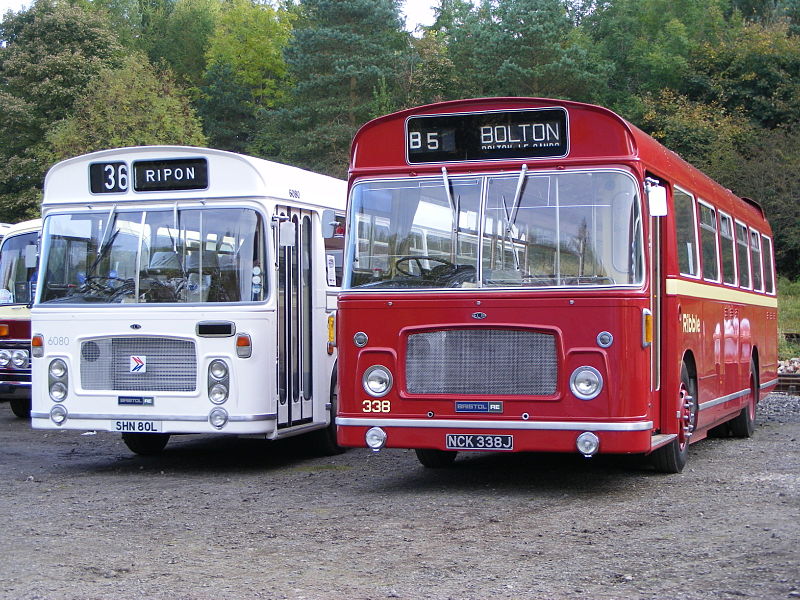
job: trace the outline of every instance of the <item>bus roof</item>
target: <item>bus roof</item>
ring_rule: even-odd
[[[105,150],[71,158],[56,164],[47,173],[44,186],[43,208],[67,204],[137,202],[156,200],[267,197],[301,204],[320,205],[320,199],[325,199],[324,206],[343,210],[345,206],[346,183],[338,179],[298,168],[244,155],[213,149],[183,146],[143,146]],[[207,171],[200,189],[181,189],[180,184],[172,189],[157,185],[148,189],[140,189],[134,182],[134,167],[144,165],[158,165],[160,160],[174,173],[175,168],[169,165],[196,164],[206,161]],[[126,177],[131,180],[121,190],[116,179],[107,181],[117,184],[110,193],[93,192],[95,184],[91,181],[90,166],[123,165],[127,167]],[[156,179],[160,172],[156,167]]]
[[[360,128],[353,140],[350,159],[350,178],[374,175],[440,174],[443,166],[453,173],[481,170],[519,169],[522,163],[538,168],[580,167],[595,164],[638,164],[643,172],[666,179],[671,183],[692,189],[700,196],[710,200],[724,198],[726,203],[733,203],[750,212],[755,221],[764,221],[763,211],[756,202],[739,198],[653,138],[609,109],[590,104],[556,99],[507,97],[457,100],[422,106],[397,112],[372,120]],[[566,110],[569,136],[564,152],[553,156],[480,160],[467,160],[418,162],[409,160],[406,138],[409,119],[427,115],[454,115],[548,109]]]
[[[32,232],[37,232],[41,229],[42,221],[40,218],[24,221],[9,226],[3,233],[5,239],[13,237],[15,235]]]

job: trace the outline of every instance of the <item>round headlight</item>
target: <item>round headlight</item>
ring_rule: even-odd
[[[58,425],[62,424],[66,421],[67,417],[67,411],[65,407],[61,405],[56,405],[51,409],[50,413],[50,417],[53,422]]]
[[[212,426],[218,429],[224,427],[228,420],[228,413],[222,408],[218,407],[213,409],[209,414],[209,421]]]
[[[379,427],[372,427],[365,434],[365,444],[374,451],[380,450],[386,444],[387,435],[385,431]]]
[[[51,377],[58,379],[62,378],[67,372],[67,367],[65,362],[61,359],[54,359],[50,364],[49,369],[49,373]]]
[[[603,385],[603,380],[602,376],[598,370],[589,366],[583,366],[575,370],[570,377],[570,387],[574,395],[580,399],[585,400],[590,400],[596,397],[601,392]]]
[[[215,360],[210,363],[209,368],[209,372],[212,377],[217,380],[221,380],[225,378],[228,374],[228,369],[227,365],[224,361],[220,360]]]
[[[355,345],[360,348],[366,346],[368,342],[368,337],[366,333],[362,332],[357,332],[354,336],[353,340]]]
[[[65,384],[61,382],[56,382],[51,385],[49,392],[51,399],[57,402],[61,402],[66,398],[67,394],[67,388]]]
[[[11,353],[7,350],[0,350],[0,367],[4,367],[8,366],[8,365],[11,360]]]
[[[18,349],[13,352],[11,359],[15,367],[20,368],[25,368],[28,364],[28,352],[24,350]]]
[[[378,364],[367,369],[363,377],[362,382],[364,390],[370,395],[374,397],[381,397],[387,394],[391,388],[393,380],[390,371],[385,367]]]
[[[228,397],[228,388],[220,383],[213,385],[209,391],[209,400],[216,404],[221,404],[225,402]]]

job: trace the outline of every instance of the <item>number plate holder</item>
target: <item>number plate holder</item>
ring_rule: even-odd
[[[469,451],[513,451],[513,436],[506,434],[501,435],[475,434],[458,434],[448,433],[445,437],[445,442],[446,448],[450,450]]]

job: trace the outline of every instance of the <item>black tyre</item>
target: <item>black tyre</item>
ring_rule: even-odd
[[[680,473],[687,463],[689,441],[697,423],[698,402],[695,383],[689,376],[685,362],[681,368],[678,405],[681,416],[678,435],[672,442],[652,453],[652,463],[657,471],[665,473]]]
[[[133,452],[137,454],[146,456],[159,454],[163,451],[169,440],[171,434],[145,433],[123,433],[122,438],[127,447]]]
[[[755,365],[755,361],[751,359],[750,372],[750,395],[746,404],[735,418],[729,422],[729,428],[732,436],[742,438],[751,438],[754,432],[756,406],[760,387],[759,385],[758,374]]]
[[[12,412],[15,416],[21,419],[26,419],[30,418],[31,408],[31,398],[13,398],[9,401]]]
[[[456,458],[457,452],[455,451],[446,451],[435,449],[416,449],[415,452],[420,463],[427,468],[446,468],[451,466]]]
[[[337,440],[337,427],[335,421],[336,416],[338,413],[338,383],[334,380],[332,385],[331,398],[330,423],[327,427],[312,434],[316,436],[315,444],[319,453],[324,456],[332,456],[340,454],[346,451],[346,448],[338,445]]]

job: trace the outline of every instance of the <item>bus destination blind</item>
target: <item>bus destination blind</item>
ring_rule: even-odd
[[[410,117],[406,125],[406,149],[409,164],[539,158],[555,158],[567,156],[568,150],[568,127],[566,110],[559,108],[525,110]]]
[[[134,190],[138,192],[157,191],[201,190],[208,188],[208,167],[206,158],[198,158],[196,159],[172,159],[145,161],[137,161],[133,162],[134,178]]]

